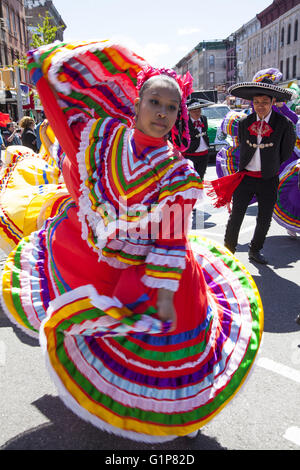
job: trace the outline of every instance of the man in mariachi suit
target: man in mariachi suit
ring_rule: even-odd
[[[192,161],[195,169],[203,181],[208,162],[208,158],[209,139],[207,133],[208,128],[207,119],[201,112],[202,107],[207,106],[212,103],[203,100],[192,98],[188,101],[187,106],[189,113],[189,129],[191,141],[189,148],[183,153],[184,157]]]
[[[260,251],[263,247],[265,239],[271,223],[273,210],[277,197],[277,191],[279,180],[279,170],[281,163],[291,156],[295,143],[296,137],[293,126],[290,120],[274,111],[271,107],[277,102],[290,100],[293,96],[291,91],[274,85],[274,75],[263,73],[267,70],[258,73],[254,78],[262,77],[257,81],[240,83],[232,86],[228,91],[233,95],[253,102],[254,112],[240,121],[238,135],[240,150],[239,172],[244,172],[243,178],[233,193],[232,202],[232,208],[226,230],[224,243],[227,248],[234,253],[236,248],[240,228],[248,206],[253,197],[256,196],[258,207],[258,212],[254,234],[250,246],[249,259],[262,264],[267,264],[267,260]]]

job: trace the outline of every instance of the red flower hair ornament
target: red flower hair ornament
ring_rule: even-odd
[[[177,74],[174,70],[165,68],[154,68],[148,65],[147,64],[137,75],[137,85],[136,87],[139,92],[145,82],[153,76],[166,75],[174,79],[177,83],[181,91],[181,103],[176,122],[171,131],[171,135],[174,146],[179,150],[182,151],[186,150],[190,144],[190,137],[188,123],[189,117],[186,104],[186,100],[193,90],[192,86],[193,78],[189,72],[182,76]]]

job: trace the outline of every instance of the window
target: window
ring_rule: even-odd
[[[230,110],[231,109],[226,106],[212,105],[202,109],[202,114],[208,118],[209,119],[223,119]]]
[[[215,65],[215,57],[214,55],[210,55],[209,58],[209,67],[214,67]]]
[[[214,84],[215,79],[215,75],[214,72],[210,72],[209,75],[209,82],[210,84]]]
[[[268,39],[268,50],[269,54],[271,51],[271,47],[272,41],[271,40],[271,36],[269,36]]]
[[[277,48],[277,32],[275,32],[273,38],[273,50],[276,50]]]
[[[286,79],[289,79],[289,75],[290,71],[289,72],[290,61],[288,57],[286,60]]]
[[[293,78],[296,78],[297,76],[297,56],[295,56],[297,55],[293,56],[293,64],[292,68],[293,66],[292,74]]]
[[[15,12],[13,10],[11,15],[12,17],[12,31],[15,36],[17,35],[16,26],[15,16]]]
[[[265,56],[266,52],[266,40],[264,37],[263,44],[263,53]]]
[[[280,63],[280,70],[283,75],[283,60],[281,60]]]
[[[10,34],[11,30],[10,14],[10,11],[8,7],[9,6],[4,6],[4,7],[6,11],[6,18],[7,30]]]
[[[22,42],[22,38],[21,25],[20,17],[21,16],[17,15],[18,30],[19,36],[19,41]]]
[[[9,61],[8,63],[8,53],[7,46],[5,43],[3,46],[4,57],[4,61],[3,65],[8,65]]]
[[[281,39],[280,44],[282,48],[284,45],[284,26],[281,30]]]
[[[296,18],[294,26],[294,41],[297,41],[298,39],[298,21]]]
[[[287,40],[287,44],[290,44],[291,40],[291,24],[288,25]]]

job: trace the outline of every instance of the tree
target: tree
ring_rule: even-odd
[[[44,17],[39,14],[39,18],[41,19],[41,23],[40,23],[35,27],[35,31],[32,35],[32,39],[29,45],[31,48],[35,49],[43,45],[50,44],[56,40],[56,34],[59,29],[63,28],[63,26],[52,26],[51,21],[54,17],[49,16],[49,12],[47,10]],[[17,60],[17,65],[22,68],[27,68],[27,61],[26,56]]]
[[[63,28],[63,26],[52,26],[51,21],[54,18],[49,16],[49,12],[46,10],[46,16],[39,15],[39,17],[42,21],[42,23],[37,25],[34,32],[32,36],[32,40],[30,44],[30,48],[37,48],[43,45],[49,44],[53,42],[56,38],[56,34],[59,29]]]

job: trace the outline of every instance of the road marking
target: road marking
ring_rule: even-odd
[[[252,225],[248,226],[248,227],[241,230],[240,230],[239,234],[241,235],[246,233],[254,229],[255,225]]]
[[[266,358],[259,358],[256,364],[261,367],[279,374],[294,381],[298,383],[300,383],[300,371],[276,362],[270,359]]]
[[[295,426],[288,428],[283,436],[286,439],[296,444],[296,445],[300,446],[300,428]]]
[[[0,366],[5,366],[6,364],[6,346],[5,342],[1,340],[0,343]]]

